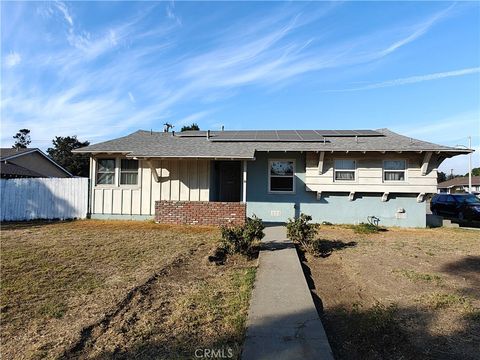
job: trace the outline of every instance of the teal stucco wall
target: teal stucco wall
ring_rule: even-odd
[[[356,193],[354,201],[349,201],[348,193],[322,193],[322,198],[317,200],[315,192],[306,191],[304,182],[305,176],[305,153],[295,152],[257,152],[255,161],[248,162],[247,175],[247,216],[256,215],[266,222],[285,222],[289,218],[297,216],[302,212],[312,216],[314,222],[327,221],[333,223],[346,223],[353,224],[367,221],[367,216],[377,216],[380,220],[379,224],[385,226],[426,227],[426,207],[425,202],[417,203],[415,194],[390,194],[388,202],[381,202],[381,193]],[[268,159],[295,159],[296,165],[295,194],[274,194],[268,192]],[[404,208],[404,212],[397,211]]]

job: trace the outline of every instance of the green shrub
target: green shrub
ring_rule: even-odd
[[[313,245],[313,241],[319,227],[319,225],[314,223],[310,223],[312,216],[308,215],[302,213],[298,218],[294,219],[288,219],[287,226],[287,237],[294,242],[300,244],[307,249]]]
[[[373,224],[367,223],[361,223],[357,225],[354,225],[353,228],[355,233],[364,234],[377,233],[379,232],[381,228],[378,226]]]
[[[265,235],[263,231],[265,227],[263,224],[262,220],[260,219],[255,215],[253,215],[252,218],[247,218],[247,220],[245,224],[244,225],[244,236],[249,239],[257,240],[261,240]]]
[[[254,243],[260,240],[264,237],[263,231],[264,227],[262,220],[254,215],[252,218],[248,218],[244,225],[230,226],[222,226],[221,231],[223,247],[230,253],[239,253],[247,255],[250,254]]]

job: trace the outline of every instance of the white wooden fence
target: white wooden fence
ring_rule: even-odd
[[[88,178],[30,178],[26,179],[0,179],[0,198],[1,208],[0,221],[13,221],[43,219],[62,219],[85,218],[87,214],[88,202]]]

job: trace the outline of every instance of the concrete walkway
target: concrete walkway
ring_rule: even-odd
[[[310,360],[333,359],[330,346],[317,312],[294,246],[286,237],[284,226],[275,226],[265,228],[266,237],[262,240],[267,246],[268,250],[261,251],[259,257],[259,265],[252,295],[247,323],[247,333],[242,356],[243,360],[273,359],[277,360],[298,359]]]

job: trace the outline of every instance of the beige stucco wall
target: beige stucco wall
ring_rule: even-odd
[[[43,156],[36,152],[32,152],[34,153],[27,154],[8,160],[9,162],[26,168],[36,172],[46,177],[57,177],[62,178],[71,177]]]

